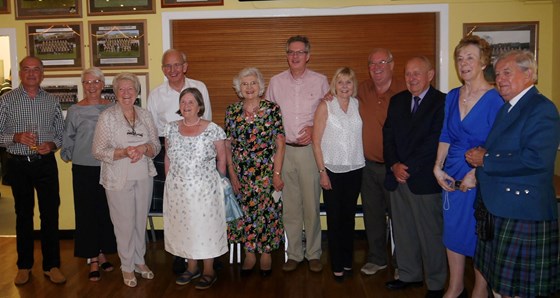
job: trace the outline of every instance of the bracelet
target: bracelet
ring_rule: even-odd
[[[278,171],[274,171],[274,174],[279,176],[282,174]]]
[[[321,169],[317,172],[321,173],[326,172],[326,169],[324,168],[322,169]]]

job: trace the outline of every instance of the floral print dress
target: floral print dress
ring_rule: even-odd
[[[242,242],[246,250],[253,253],[269,253],[278,248],[283,239],[282,208],[282,201],[275,202],[272,196],[273,189],[273,159],[276,149],[275,138],[284,133],[279,105],[265,100],[261,100],[257,111],[252,119],[244,116],[243,103],[239,102],[231,105],[227,108],[225,118],[225,130],[227,137],[231,140],[233,165],[241,185],[241,191],[237,197],[244,214],[240,219],[228,223],[228,238],[231,243]]]

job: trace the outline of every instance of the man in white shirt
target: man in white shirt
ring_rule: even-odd
[[[154,202],[151,203],[158,209],[162,208],[163,196],[163,187],[165,183],[164,164],[165,149],[164,145],[163,132],[166,124],[170,122],[182,119],[182,116],[176,113],[179,109],[179,96],[182,90],[191,87],[197,88],[202,93],[205,109],[202,118],[210,121],[212,117],[212,111],[208,91],[205,84],[203,82],[187,78],[185,75],[188,68],[187,57],[184,52],[174,49],[169,49],[163,53],[162,62],[162,70],[167,80],[163,83],[151,91],[148,98],[147,108],[151,113],[154,119],[162,145],[161,151],[154,159],[154,161],[158,174],[154,179]],[[173,267],[173,271],[177,274],[183,273],[186,270],[184,258],[176,257]]]

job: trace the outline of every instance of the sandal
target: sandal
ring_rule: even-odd
[[[93,282],[99,281],[101,276],[99,270],[93,270],[95,271],[90,271],[88,275],[88,279],[91,281],[95,281]],[[90,268],[92,264],[97,263],[98,265],[98,263],[97,259],[96,261],[90,261]]]
[[[104,270],[106,272],[110,272],[114,270],[114,266],[110,262],[106,261],[106,262],[100,264],[100,268]]]
[[[202,277],[197,283],[195,287],[196,289],[203,290],[209,289],[217,280],[217,274],[212,275],[214,276],[207,275],[203,275]]]
[[[185,285],[189,283],[193,280],[201,276],[201,274],[199,270],[195,270],[197,271],[194,273],[191,272],[187,270],[179,276],[176,280],[176,284],[181,285]]]
[[[127,286],[132,288],[137,286],[137,280],[135,276],[134,277],[134,272],[126,272],[124,271],[122,272],[124,284]],[[133,277],[131,278],[127,278],[131,276]]]

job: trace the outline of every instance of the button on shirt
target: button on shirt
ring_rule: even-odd
[[[31,150],[29,146],[19,143],[14,143],[13,138],[16,133],[29,131],[32,123],[37,125],[38,131],[38,142],[39,144],[49,141],[53,141],[57,148],[61,148],[63,132],[64,121],[60,104],[58,98],[41,89],[33,100],[24,89],[22,85],[10,92],[0,97],[0,145],[6,147],[8,153],[16,155],[32,155],[38,152]]]
[[[289,69],[271,78],[266,95],[266,99],[276,103],[280,106],[282,114],[284,128],[286,132],[286,143],[297,143],[297,139],[302,129],[307,126],[313,126],[314,113],[321,100],[329,90],[329,85],[326,76],[310,70],[306,69],[303,75],[300,78],[294,79]]]

